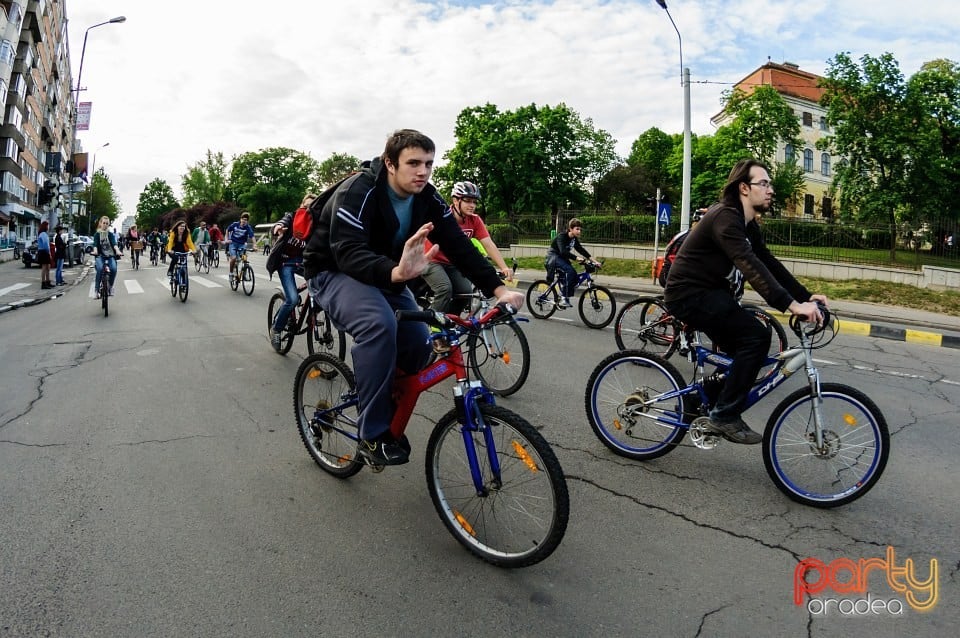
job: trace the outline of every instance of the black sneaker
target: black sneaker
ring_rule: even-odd
[[[400,465],[409,462],[409,448],[405,448],[402,444],[394,439],[388,434],[387,434],[374,441],[360,441],[358,448],[360,455],[364,457],[370,464],[383,466],[388,465]]]
[[[728,422],[719,422],[715,421],[711,418],[709,421],[709,428],[714,431],[720,434],[726,439],[734,443],[750,445],[762,443],[762,434],[753,431],[741,418]]]

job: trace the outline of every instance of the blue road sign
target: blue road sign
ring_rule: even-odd
[[[662,202],[658,206],[658,223],[662,225],[669,225],[671,218],[671,212],[672,208],[670,203]]]

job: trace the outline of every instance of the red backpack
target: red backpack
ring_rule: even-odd
[[[662,265],[659,271],[657,279],[659,284],[664,287],[666,286],[667,278],[670,268],[675,259],[678,252],[690,230],[678,232],[668,243],[665,248]]]
[[[298,240],[305,242],[309,237],[312,230],[313,221],[313,217],[308,208],[302,207],[295,212],[292,222],[292,237]]]

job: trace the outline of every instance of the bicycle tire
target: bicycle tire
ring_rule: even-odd
[[[218,268],[219,266],[220,259],[219,255],[219,251],[215,251],[214,253],[213,260],[213,264],[215,268]]]
[[[105,318],[109,316],[109,305],[108,301],[109,297],[109,285],[105,282],[109,277],[109,273],[103,271],[102,276],[102,282],[100,287],[101,305]]]
[[[485,488],[482,494],[477,493],[465,455],[463,431],[455,409],[450,411],[439,420],[428,441],[425,462],[428,489],[435,508],[444,524],[461,545],[486,562],[503,567],[522,567],[538,563],[552,554],[564,537],[569,517],[569,496],[563,472],[553,450],[539,432],[523,418],[502,407],[476,403],[479,414],[490,429],[490,439],[494,444],[500,468],[499,477],[493,477],[488,454],[488,439],[479,431],[471,435]]]
[[[627,350],[609,355],[595,367],[589,378],[585,394],[585,407],[591,428],[599,440],[617,455],[638,460],[649,460],[667,454],[677,446],[686,432],[686,428],[672,423],[681,418],[686,423],[687,405],[686,397],[681,395],[657,401],[653,399],[666,393],[674,393],[687,387],[680,372],[667,360],[636,350]],[[631,408],[646,403],[646,408]]]
[[[195,254],[194,257],[194,263],[197,273],[200,273],[202,268],[202,258],[198,255],[200,254]]]
[[[559,299],[556,288],[551,286],[546,280],[536,280],[529,287],[526,294],[526,300],[528,309],[533,316],[539,319],[547,319],[555,313]]]
[[[182,282],[179,287],[179,297],[181,302],[185,303],[188,297],[189,289],[189,284],[188,279],[185,275]]]
[[[178,290],[179,284],[179,271],[176,266],[170,278],[170,283],[171,297],[176,298]]]
[[[281,293],[276,293],[272,296],[268,306],[267,316],[268,326],[268,336],[281,306],[285,303],[285,295]],[[296,334],[296,329],[292,330],[288,327],[283,330],[280,337],[280,350],[275,350],[278,354],[285,355],[291,350]],[[288,325],[293,324],[296,310],[296,308],[291,313],[288,319]],[[314,354],[311,350],[310,354]]]
[[[530,349],[526,336],[516,321],[511,317],[509,321],[499,321],[488,325],[478,334],[471,334],[467,339],[468,366],[490,391],[499,396],[508,396],[518,391],[526,381],[530,370]]]
[[[346,337],[344,331],[335,329],[327,313],[322,308],[315,310],[312,317],[307,316],[307,343],[308,351],[311,355],[318,351],[328,353],[345,361],[346,351]]]
[[[204,271],[205,274],[209,274],[210,270],[210,265],[206,255],[205,254],[202,258],[202,264]]]
[[[844,384],[826,383],[821,385],[821,413],[824,418],[823,436],[826,448],[817,452],[810,438],[813,434],[813,398],[808,387],[797,390],[786,397],[772,412],[765,429],[762,443],[764,464],[769,475],[778,488],[792,500],[816,508],[832,508],[852,502],[867,493],[877,483],[885,468],[889,454],[889,431],[884,416],[874,402],[862,392]]]
[[[583,292],[580,297],[578,307],[579,314],[584,324],[593,329],[601,329],[610,324],[616,313],[616,301],[610,289],[604,286],[594,285]]]
[[[243,267],[241,270],[241,276],[244,293],[249,297],[253,294],[255,286],[255,277],[253,269],[248,263],[244,263]]]
[[[229,273],[229,280],[230,286],[233,291],[237,291],[239,287],[240,283],[239,277],[237,271],[235,270]]]
[[[364,466],[357,454],[358,440],[344,433],[358,436],[356,402],[349,407],[340,407],[348,396],[356,392],[355,376],[345,362],[325,353],[311,354],[302,361],[296,373],[293,394],[294,409],[300,438],[312,459],[326,472],[339,478],[348,478],[359,472]],[[333,409],[326,416],[333,415],[333,419],[318,418],[316,411],[326,409]]]
[[[679,326],[662,304],[662,300],[656,297],[638,297],[625,304],[617,316],[614,326],[614,336],[619,350],[637,350],[646,354],[655,355],[667,359],[676,351],[679,345]]]

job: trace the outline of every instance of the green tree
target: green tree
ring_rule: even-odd
[[[649,179],[649,183],[643,187],[647,199],[654,200],[657,188],[661,189],[662,200],[669,201],[679,200],[681,182],[672,178],[668,161],[678,143],[682,146],[682,135],[669,135],[658,128],[652,127],[641,134],[632,144],[630,154],[627,159],[627,166],[643,169],[639,174]]]
[[[827,110],[827,117],[834,133],[818,142],[818,147],[845,158],[835,170],[834,183],[839,191],[841,213],[861,221],[888,222],[893,227],[899,215],[903,216],[913,188],[912,178],[918,150],[916,143],[919,121],[915,121],[917,106],[909,103],[906,84],[895,59],[888,52],[877,58],[865,54],[857,65],[847,53],[841,53],[828,61],[828,70],[821,83],[825,90],[821,103]],[[895,235],[891,232],[891,258],[895,258]]]
[[[136,210],[136,222],[140,228],[148,230],[155,226],[160,227],[162,215],[172,210],[179,208],[180,204],[175,197],[171,186],[165,181],[159,178],[155,178],[145,186],[144,190],[140,194]]]
[[[319,164],[316,176],[319,190],[323,190],[334,184],[347,175],[359,169],[361,161],[354,156],[343,153],[333,153]]]
[[[776,150],[780,143],[788,143],[796,147],[802,146],[800,135],[800,124],[793,110],[774,87],[767,85],[757,86],[751,93],[736,89],[724,93],[722,100],[725,111],[733,115],[733,121],[729,124],[742,147],[747,150],[748,155],[773,166]]]
[[[120,215],[121,208],[109,176],[105,172],[102,167],[93,174],[90,182],[79,196],[86,207],[89,229],[95,228],[95,221],[104,215],[110,218],[111,223]]]
[[[590,118],[584,119],[566,105],[538,107],[535,103],[513,111],[500,112],[495,105],[487,104],[462,110],[455,125],[456,145],[443,156],[448,162],[435,172],[437,182],[447,189],[456,181],[466,179],[479,184],[484,190],[487,210],[503,211],[509,214],[518,211],[546,212],[550,210],[555,216],[560,207],[584,205],[590,198],[594,183],[615,165],[618,159],[614,150],[615,141],[607,132],[596,128]]]
[[[299,205],[305,193],[314,189],[314,180],[318,167],[317,162],[305,153],[284,147],[276,147],[243,154],[233,158],[229,189],[234,195],[236,202],[249,212],[253,224],[270,222],[286,212],[295,210]]]
[[[188,167],[187,171],[182,177],[183,203],[184,207],[191,207],[197,204],[220,202],[227,198],[227,189],[228,167],[223,155],[221,152],[214,153],[208,149],[206,155],[206,160],[201,160],[197,164]]]

